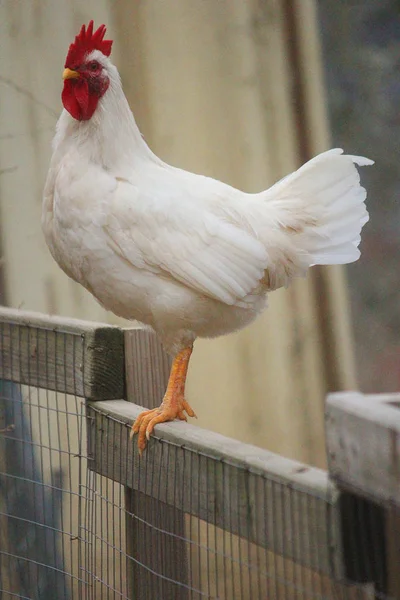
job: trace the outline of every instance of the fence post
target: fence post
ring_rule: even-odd
[[[126,517],[126,540],[128,559],[127,569],[129,597],[135,600],[147,600],[151,598],[158,598],[164,600],[188,600],[188,589],[168,581],[188,582],[188,570],[186,545],[183,539],[185,535],[185,514],[182,510],[168,505],[144,493],[125,487],[125,508],[130,513]],[[154,408],[159,405],[163,397],[167,383],[171,365],[171,360],[165,352],[155,334],[144,329],[134,328],[125,331],[126,396],[128,401],[147,408]],[[147,461],[146,450],[141,460]],[[173,536],[166,535],[163,531],[172,532]],[[136,437],[131,443],[137,444]]]
[[[329,472],[336,485],[342,492],[342,532],[346,577],[357,582],[364,582],[368,579],[374,583],[377,592],[392,598],[400,599],[400,394],[363,395],[357,392],[342,392],[328,395],[326,415],[326,432]]]

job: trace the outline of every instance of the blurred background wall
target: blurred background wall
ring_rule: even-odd
[[[325,66],[325,77],[333,143],[353,153],[361,152],[377,161],[375,168],[365,170],[363,177],[370,193],[368,203],[371,219],[364,231],[361,260],[347,268],[354,328],[358,378],[362,390],[366,392],[398,391],[400,386],[400,172],[400,2],[396,0],[319,0],[318,4]]]
[[[198,424],[315,465],[324,466],[323,402],[326,391],[357,387],[357,376],[363,388],[377,391],[398,387],[400,366],[396,333],[396,311],[399,210],[393,202],[398,181],[396,170],[396,81],[392,72],[397,63],[395,42],[398,31],[397,2],[361,2],[297,0],[89,0],[84,4],[71,0],[2,0],[0,7],[0,169],[1,301],[14,307],[117,323],[112,315],[103,311],[88,293],[68,279],[53,262],[45,246],[40,228],[41,197],[49,160],[51,140],[60,106],[61,76],[67,48],[83,22],[107,23],[109,37],[115,40],[112,57],[120,71],[126,93],[143,135],[156,153],[172,164],[215,177],[251,192],[265,188],[315,154],[332,146],[327,117],[328,97],[335,145],[341,143],[347,151],[375,157],[379,166],[362,172],[370,190],[369,205],[373,219],[365,231],[362,260],[351,268],[348,287],[343,268],[315,269],[306,280],[271,295],[269,310],[249,329],[216,341],[197,341],[189,376],[188,396],[199,417]],[[348,288],[355,314],[358,373],[354,367],[352,329],[349,313]],[[379,12],[381,33],[378,37],[372,23]],[[387,320],[388,305],[392,306],[392,321]]]

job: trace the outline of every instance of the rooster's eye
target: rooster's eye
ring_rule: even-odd
[[[98,62],[97,61],[93,61],[88,64],[90,72],[91,71],[95,71],[98,70],[99,66],[100,66]]]

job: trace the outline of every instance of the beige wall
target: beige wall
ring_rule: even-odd
[[[26,2],[3,0],[0,6],[0,169],[16,168],[0,176],[0,202],[1,230],[8,301],[13,306],[99,320],[115,321],[111,314],[105,314],[86,292],[73,283],[52,262],[40,232],[41,195],[50,153],[50,140],[60,106],[61,75],[66,49],[83,21],[107,22],[110,36],[115,40],[113,58],[121,72],[125,89],[145,137],[159,156],[173,164],[218,178],[249,191],[261,190],[300,164],[298,116],[294,107],[293,62],[288,51],[294,39],[283,0],[169,0],[123,1],[91,0],[85,3],[45,0]],[[334,302],[325,298],[327,309],[324,330],[318,306],[321,300],[312,279],[298,283],[289,290],[275,292],[270,299],[270,308],[251,328],[223,339],[197,342],[190,372],[188,396],[199,417],[198,424],[316,465],[324,465],[323,426],[323,401],[329,372],[334,373],[341,387],[353,384],[352,358],[346,318],[346,300],[341,272],[324,272],[322,289],[332,286]],[[315,152],[328,148],[328,144],[313,1],[299,0],[291,4],[296,8],[298,35],[298,68],[307,105],[306,126],[310,151]],[[329,356],[329,369],[324,368],[323,357]]]

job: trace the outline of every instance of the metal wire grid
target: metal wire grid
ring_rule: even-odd
[[[90,599],[119,598],[126,600],[204,600],[308,600],[317,599],[364,600],[375,597],[370,588],[346,585],[333,580],[316,568],[312,569],[261,547],[261,529],[267,527],[271,538],[279,539],[285,556],[296,554],[296,533],[300,519],[310,526],[318,511],[326,514],[328,531],[330,515],[326,499],[289,488],[275,478],[261,477],[257,478],[256,500],[260,518],[255,531],[250,532],[248,528],[236,532],[232,531],[233,514],[244,499],[239,497],[240,479],[246,475],[235,468],[232,472],[228,462],[217,461],[211,457],[160,439],[139,459],[133,446],[133,463],[141,460],[140,479],[135,490],[127,488],[124,494],[119,487],[110,495],[109,483],[99,475],[89,476],[87,493],[100,527],[87,527],[87,549],[96,546],[101,559],[91,567],[96,586],[91,589]],[[111,417],[106,418],[96,447],[89,442],[89,447],[97,453],[107,446],[106,440],[112,439],[118,448],[125,448],[127,453],[110,466],[115,470],[115,479],[123,478],[127,463],[132,466],[132,452],[128,425]],[[207,496],[209,488],[215,488],[217,478],[222,478],[224,514],[211,513],[206,521],[192,515],[199,514],[200,493]],[[165,472],[183,469],[178,461],[187,461],[182,472],[193,474],[184,481],[184,489],[178,490],[175,481],[170,482],[154,462],[155,450],[161,454]],[[185,513],[164,500],[171,497],[168,485],[174,485],[172,494],[183,494],[189,502],[189,510]],[[315,553],[318,561],[319,540],[310,535],[305,554]],[[111,583],[105,581],[106,574],[114,564],[125,565]],[[285,537],[281,526],[283,519],[284,526],[294,534],[289,543],[293,548],[285,547]],[[88,460],[101,470],[101,456],[90,455]],[[97,409],[92,405],[88,410],[89,419],[94,420]],[[116,535],[124,543],[121,547],[116,544]],[[231,478],[237,472],[237,480]]]
[[[6,335],[14,346],[10,364],[4,365],[5,356],[0,353],[0,554],[0,597],[49,600],[83,598],[87,582],[81,568],[84,551],[82,537],[79,529],[86,502],[80,483],[83,472],[87,470],[84,445],[86,425],[82,398],[5,380],[4,375],[20,381],[36,380],[39,358],[45,353],[50,365],[66,363],[64,352],[66,348],[61,333],[54,347],[54,333],[32,329],[27,337],[22,335],[19,326],[11,324],[2,328],[1,350]],[[23,355],[28,357],[27,363],[20,360]],[[81,342],[77,336],[77,349]],[[49,388],[51,375],[49,366]]]

